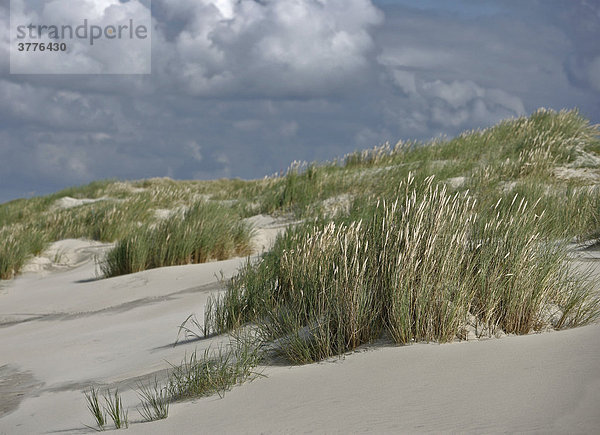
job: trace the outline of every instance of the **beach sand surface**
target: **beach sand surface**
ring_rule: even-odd
[[[51,252],[56,260],[62,259],[63,265],[37,259],[30,270],[13,280],[0,283],[0,434],[89,433],[94,422],[81,392],[91,385],[118,387],[129,410],[130,433],[156,434],[173,433],[384,433],[448,432],[487,433],[514,432],[547,433],[600,433],[600,324],[564,331],[439,345],[425,344],[397,347],[381,343],[371,345],[343,357],[307,366],[270,366],[260,368],[264,376],[224,394],[171,405],[169,418],[160,422],[141,423],[135,386],[165,377],[165,370],[183,360],[185,355],[227,342],[227,337],[185,341],[174,347],[180,324],[193,312],[201,320],[206,299],[224,288],[223,279],[230,278],[247,259],[240,258],[204,264],[164,268],[99,281],[94,258],[109,248],[105,245],[82,241],[64,241]],[[578,252],[575,266],[598,268],[600,251]],[[272,239],[276,232],[262,234],[260,249]]]

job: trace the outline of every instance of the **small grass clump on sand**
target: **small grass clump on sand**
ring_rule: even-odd
[[[119,241],[114,249],[109,252],[100,267],[106,277],[126,274],[159,267],[205,262],[211,259],[221,260],[236,255],[246,255],[251,252],[250,241],[251,229],[237,218],[228,208],[203,201],[194,204],[179,217],[176,216],[160,222],[155,226],[138,228]]]
[[[170,404],[170,400],[167,387],[161,387],[159,384],[157,378],[152,386],[140,385],[138,395],[141,401],[141,406],[138,410],[143,419],[148,422],[167,418]]]
[[[546,216],[530,211],[536,208],[516,194],[509,205],[500,207],[501,199],[493,207],[478,209],[476,200],[466,192],[451,194],[431,177],[421,181],[409,177],[397,190],[403,194],[392,202],[381,201],[370,208],[367,221],[349,219],[302,227],[288,232],[259,264],[249,264],[233,282],[224,296],[211,300],[207,306],[205,333],[221,332],[255,321],[265,342],[275,340],[289,360],[301,363],[311,362],[339,354],[387,334],[400,344],[422,341],[450,341],[462,336],[469,325],[478,327],[490,334],[499,331],[521,334],[551,326],[555,328],[584,324],[597,318],[600,311],[600,300],[583,280],[569,272],[565,251],[560,243],[543,237],[539,230]],[[546,315],[551,308],[560,314],[552,325]]]
[[[128,411],[123,408],[122,401],[117,388],[113,395],[109,389],[105,397],[106,407],[106,412],[110,417],[113,421],[114,425],[116,429],[127,428],[128,426]]]
[[[230,343],[215,350],[206,349],[200,357],[195,351],[179,365],[172,367],[165,385],[161,386],[155,378],[154,385],[146,386],[142,385],[138,389],[138,395],[141,401],[140,407],[137,408],[144,421],[153,421],[167,418],[170,404],[174,401],[217,394],[221,396],[235,385],[251,380],[260,375],[255,369],[263,359],[263,351],[260,342],[251,333],[232,335]],[[112,394],[110,388],[104,396],[105,405],[100,405],[98,397],[98,389],[92,387],[85,394],[88,408],[96,421],[99,430],[106,429],[106,414],[110,416],[116,428],[128,428],[128,413],[123,407],[122,402],[117,390]]]
[[[216,393],[221,396],[234,385],[241,383],[258,375],[254,370],[259,364],[263,357],[260,344],[255,338],[248,335],[238,335],[233,338],[231,343],[214,351],[210,349],[206,349],[200,358],[195,351],[178,366],[174,366],[166,387],[171,400],[179,400],[194,397],[208,396]]]
[[[84,392],[86,398],[88,409],[94,418],[98,428],[92,428],[101,431],[106,430],[107,415],[112,419],[116,429],[127,428],[128,426],[128,411],[123,408],[122,401],[117,389],[113,394],[109,388],[103,396],[104,404],[101,405],[98,397],[99,389],[90,386],[89,392]]]
[[[99,430],[104,430],[106,422],[106,415],[105,411],[101,406],[99,402],[98,395],[98,390],[91,386],[89,392],[84,393],[86,398],[88,409],[93,416],[95,420]]]

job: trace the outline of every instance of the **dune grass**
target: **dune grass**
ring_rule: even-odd
[[[476,199],[467,193],[448,193],[444,185],[435,184],[433,176],[419,182],[410,177],[397,188],[402,194],[392,202],[382,201],[370,207],[368,220],[329,221],[296,228],[278,240],[274,249],[257,264],[250,264],[233,280],[225,294],[212,299],[206,306],[205,334],[220,333],[255,322],[265,343],[275,341],[281,345],[281,351],[291,362],[306,363],[341,354],[387,334],[399,345],[422,341],[448,342],[464,336],[465,327],[474,326],[488,334],[499,332],[523,334],[549,327],[560,328],[585,324],[596,319],[600,311],[600,299],[585,281],[569,271],[564,245],[544,236],[541,229],[546,216],[536,214],[532,205],[516,193],[509,205],[501,207],[502,199],[490,208],[478,209]],[[547,313],[561,313],[553,325]]]
[[[88,409],[92,415],[99,430],[104,430],[106,423],[106,413],[104,409],[101,405],[98,396],[98,388],[90,387],[89,391],[84,393],[86,398],[87,404]]]
[[[107,415],[113,422],[115,429],[123,429],[128,427],[128,410],[123,408],[122,400],[117,388],[113,393],[109,388],[103,395],[104,403],[102,404],[99,399],[99,389],[94,387],[90,387],[89,391],[84,392],[88,409],[94,418],[97,428],[89,427],[98,431],[105,431],[107,423]]]
[[[541,109],[530,117],[509,120],[489,129],[465,133],[455,139],[428,144],[404,143],[351,154],[342,161],[323,166],[293,167],[264,204],[294,211],[306,217],[315,206],[307,198],[318,199],[342,192],[352,194],[354,209],[345,216],[317,218],[314,223],[291,229],[277,241],[274,249],[255,264],[248,263],[222,296],[210,299],[205,309],[204,334],[213,334],[233,330],[253,321],[266,343],[275,341],[289,361],[304,363],[339,354],[386,334],[400,345],[422,340],[442,342],[466,337],[469,328],[487,336],[498,332],[522,334],[551,327],[556,329],[581,325],[599,318],[600,301],[586,279],[569,271],[566,244],[575,238],[581,242],[597,236],[600,225],[600,183],[583,177],[562,178],[557,175],[559,168],[600,170],[598,129],[574,111],[553,112]],[[447,181],[460,176],[458,187]]]
[[[221,396],[232,387],[260,375],[255,370],[262,360],[263,356],[260,344],[254,337],[248,334],[237,334],[231,337],[231,342],[225,346],[221,346],[216,349],[206,349],[199,357],[195,351],[179,365],[173,367],[166,387],[169,397],[173,401],[197,397],[209,396],[216,393]]]
[[[154,384],[150,386],[144,385],[140,385],[138,395],[141,402],[141,407],[137,409],[144,421],[148,422],[167,418],[170,404],[170,400],[167,387],[161,387],[157,379],[155,379]]]
[[[195,351],[180,364],[172,366],[167,381],[161,385],[156,378],[151,385],[138,385],[138,396],[141,402],[137,409],[144,422],[148,422],[168,418],[170,404],[177,401],[216,394],[222,396],[234,386],[253,379],[261,374],[255,368],[262,362],[264,355],[261,344],[254,335],[246,333],[232,335],[230,343],[222,345],[215,349],[208,348],[200,355]],[[113,394],[109,388],[103,395],[104,405],[99,401],[99,389],[92,387],[84,393],[88,408],[96,423],[98,431],[106,430],[107,416],[111,418],[116,429],[128,428],[128,410],[124,408],[117,389]]]
[[[106,408],[105,406],[106,413],[112,420],[115,427],[117,429],[127,428],[129,426],[128,419],[128,410],[123,408],[122,400],[117,388],[116,390],[115,388],[114,395],[109,388],[106,394],[105,399]]]
[[[28,258],[44,249],[48,243],[66,238],[85,238],[115,243],[158,223],[156,210],[185,208],[202,200],[228,207],[239,219],[259,213],[293,214],[298,218],[311,219],[327,210],[323,203],[341,196],[358,201],[376,201],[377,197],[395,198],[394,190],[411,172],[419,180],[435,174],[437,181],[450,185],[448,180],[464,178],[462,185],[449,187],[451,191],[468,191],[482,204],[491,199],[518,193],[531,205],[539,200],[537,208],[558,219],[556,223],[546,219],[544,232],[562,233],[561,237],[590,238],[600,230],[598,214],[598,179],[573,176],[560,178],[559,174],[585,169],[598,175],[600,164],[598,127],[592,125],[576,111],[557,112],[541,109],[530,116],[507,120],[485,130],[466,132],[451,140],[437,140],[430,143],[402,142],[353,153],[331,162],[317,163],[294,163],[284,176],[272,176],[257,180],[174,181],[167,179],[152,179],[133,182],[106,180],[63,190],[52,195],[0,204],[0,279],[9,279],[17,273]],[[57,207],[57,201],[65,197],[100,200],[93,203],[67,209]]]
[[[219,201],[211,201],[204,206],[193,205],[207,201],[209,186],[222,187],[222,183],[202,182],[177,182],[166,179],[153,179],[140,182],[127,183],[112,181],[96,182],[80,187],[68,189],[46,197],[14,201],[0,205],[0,279],[9,279],[16,275],[29,258],[40,253],[52,242],[68,238],[83,238],[107,242],[116,242],[140,235],[146,229],[165,226],[157,210],[172,211],[179,217],[178,211],[190,209],[195,207],[206,214],[204,218],[197,217],[205,222],[205,226],[213,225],[217,231],[213,247],[206,253],[212,258],[221,258],[228,252],[234,254],[246,252],[244,240],[249,231],[239,222],[244,214],[243,209],[235,204],[223,204]],[[63,209],[59,204],[61,199],[66,197],[85,199],[95,199],[99,201]],[[217,223],[207,224],[209,219],[216,219],[231,225],[229,237],[222,237],[219,232],[223,226]],[[188,220],[188,230],[194,230],[190,216]],[[185,264],[185,258],[173,263]],[[205,241],[212,242],[208,236]],[[235,246],[231,248],[232,240]]]
[[[117,243],[116,247],[109,252],[101,265],[101,269],[106,277],[121,275],[159,267],[206,262],[211,259],[222,260],[235,255],[248,255],[251,251],[250,238],[252,229],[240,221],[228,208],[215,204],[202,201],[194,204],[180,216],[176,216],[162,221],[155,226],[137,228]]]
[[[46,245],[46,239],[42,233],[31,231],[21,225],[14,225],[16,226],[0,229],[0,239],[2,242],[0,245],[0,279],[10,279],[21,269],[30,255],[40,253]]]

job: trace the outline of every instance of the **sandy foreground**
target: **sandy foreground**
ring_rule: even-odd
[[[93,421],[81,392],[91,384],[118,387],[129,410],[130,433],[158,434],[179,433],[418,432],[474,432],[598,433],[600,429],[600,324],[565,331],[440,345],[422,344],[404,347],[373,345],[339,359],[302,367],[274,366],[260,368],[265,376],[233,389],[222,398],[215,396],[172,405],[167,420],[144,424],[135,408],[139,404],[135,386],[163,376],[170,363],[178,365],[187,354],[226,341],[224,337],[183,342],[174,347],[179,325],[193,312],[202,320],[203,307],[210,294],[223,290],[223,282],[247,260],[238,258],[220,262],[160,269],[99,281],[94,258],[110,247],[94,242],[70,240],[57,243],[15,280],[0,283],[0,434],[89,433]],[[267,249],[281,227],[267,217],[257,217],[257,250]],[[579,251],[576,267],[592,267],[600,273],[600,251]]]

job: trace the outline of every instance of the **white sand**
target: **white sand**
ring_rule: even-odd
[[[78,258],[63,268],[41,269],[0,285],[0,434],[29,434],[53,432],[78,433],[92,432],[84,426],[93,424],[81,391],[92,383],[119,386],[129,410],[130,433],[158,434],[171,433],[420,432],[488,432],[597,433],[600,423],[600,325],[560,332],[444,345],[417,345],[405,347],[373,347],[370,351],[353,353],[342,360],[300,367],[265,367],[266,377],[233,389],[222,400],[216,396],[173,405],[166,421],[142,424],[135,407],[139,403],[133,390],[138,376],[151,378],[196,349],[202,349],[224,338],[188,342],[173,348],[179,324],[193,311],[202,319],[202,309],[209,294],[222,288],[217,277],[230,277],[245,259],[160,269],[95,282],[95,266],[88,253],[105,248],[92,243],[86,248],[71,240],[61,245],[69,256],[72,250],[88,251],[87,259]],[[599,252],[586,252],[579,265],[598,265]],[[261,216],[256,221],[276,232],[279,224]],[[263,243],[269,244],[271,232],[265,232]]]
[[[407,433],[423,432],[488,433],[512,432],[563,433],[597,433],[600,420],[600,327],[594,326],[564,332],[443,345],[416,345],[403,348],[388,347],[349,356],[342,361],[293,368],[279,367],[266,370],[268,377],[234,389],[222,399],[209,398],[174,406],[168,420],[132,427],[132,434],[192,433],[197,430],[203,433],[300,433],[394,432]]]
[[[33,272],[47,272],[70,269],[91,261],[102,255],[114,245],[94,241],[74,239],[67,239],[51,244],[43,253],[27,262],[27,263],[22,269],[22,273]]]
[[[17,410],[0,417],[0,433],[39,433],[53,430],[84,429],[83,423],[90,424],[81,391],[92,383],[110,384],[148,374],[169,367],[168,361],[175,364],[196,348],[202,349],[215,340],[188,343],[176,347],[172,346],[177,337],[178,327],[189,314],[195,312],[202,318],[204,305],[209,294],[220,289],[217,277],[229,277],[245,259],[234,259],[222,262],[159,269],[105,280],[94,280],[95,266],[92,261],[71,270],[48,273],[27,273],[8,283],[4,283],[0,298],[0,370],[0,374],[30,374],[40,386],[31,391],[16,391],[25,395]],[[14,397],[0,384],[0,414],[15,406]],[[123,399],[130,404],[137,404],[135,393],[126,392]]]
[[[460,176],[459,177],[455,177],[447,179],[446,181],[453,189],[457,189],[461,187],[466,183],[468,177]]]
[[[278,235],[284,231],[290,225],[295,224],[288,219],[282,218],[277,218],[267,215],[257,215],[243,220],[254,228],[253,244],[253,250],[258,253],[263,253],[271,247]]]
[[[78,207],[82,205],[103,201],[107,200],[108,198],[87,199],[87,198],[82,199],[78,199],[66,196],[57,200],[54,204],[55,207],[62,209],[68,209]]]

